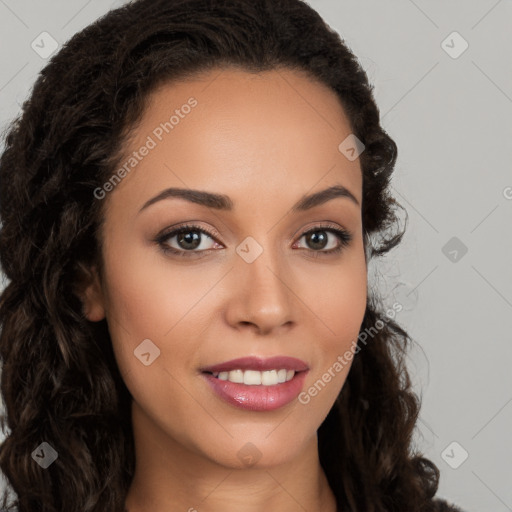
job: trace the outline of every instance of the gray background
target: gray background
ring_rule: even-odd
[[[456,503],[468,512],[512,512],[512,427],[512,337],[508,326],[512,311],[512,120],[512,4],[510,0],[451,1],[431,0],[310,0],[310,4],[337,30],[357,55],[375,87],[375,95],[383,117],[383,125],[400,147],[392,191],[410,215],[403,243],[378,265],[380,287],[389,292],[389,300],[399,300],[406,308],[396,317],[418,344],[410,354],[409,365],[416,392],[424,399],[415,439],[416,447],[438,465],[442,475],[438,494]],[[95,0],[49,0],[42,2],[23,0],[0,0],[0,130],[17,114],[45,60],[30,47],[45,30],[60,44],[110,9],[124,3]]]

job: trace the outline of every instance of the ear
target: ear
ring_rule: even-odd
[[[79,264],[79,276],[75,287],[75,291],[81,300],[83,305],[83,314],[90,322],[97,322],[105,318],[105,307],[104,296],[100,280],[96,266],[89,267]]]

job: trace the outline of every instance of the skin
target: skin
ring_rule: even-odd
[[[359,158],[350,162],[337,147],[352,132],[336,93],[296,70],[276,70],[254,74],[231,67],[200,74],[186,82],[161,85],[151,96],[145,114],[126,147],[128,154],[142,146],[154,129],[192,96],[199,102],[106,197],[102,230],[104,273],[94,277],[84,290],[84,311],[89,321],[107,320],[118,365],[133,398],[132,415],[136,453],[136,473],[125,504],[129,512],[210,511],[336,511],[335,499],[318,460],[317,430],[331,408],[347,377],[351,362],[305,405],[296,400],[275,411],[256,412],[244,410],[224,402],[211,391],[198,368],[240,357],[286,355],[304,360],[310,366],[304,389],[311,388],[345,351],[354,349],[366,307],[367,279],[361,216],[362,180]],[[215,232],[216,239],[201,234],[201,257],[182,257],[165,254],[154,238],[166,228],[191,221]],[[168,187],[190,188],[229,195],[234,205],[233,211],[219,211],[178,198],[161,200],[138,213],[144,203]],[[323,250],[302,234],[324,222],[350,232],[353,240],[337,254],[317,254],[340,243],[332,232]],[[340,196],[305,212],[291,213],[291,208],[301,197],[334,185],[343,185],[356,197],[358,204]],[[248,235],[255,239],[264,251],[249,264],[235,250]],[[160,349],[160,356],[146,367],[133,352],[147,338]],[[249,441],[258,449],[260,459],[249,467],[236,455]],[[175,236],[163,243],[180,250],[187,249]]]

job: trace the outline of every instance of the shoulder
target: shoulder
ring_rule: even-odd
[[[445,500],[440,498],[437,498],[433,500],[434,506],[433,511],[438,512],[464,512],[464,511],[455,505],[450,503],[449,502]]]

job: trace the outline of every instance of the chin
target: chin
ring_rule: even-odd
[[[291,437],[290,428],[283,423],[275,428],[275,432],[270,429],[263,429],[251,436],[246,434],[241,438],[230,439],[227,446],[219,446],[215,453],[210,453],[209,458],[216,463],[230,469],[269,469],[290,463],[299,456],[301,452],[313,444],[316,451],[316,431],[309,434],[297,433]],[[278,432],[281,427],[283,431]]]

